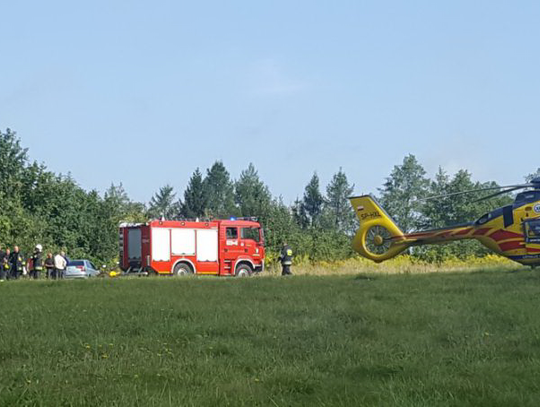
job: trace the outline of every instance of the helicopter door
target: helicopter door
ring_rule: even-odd
[[[525,239],[527,245],[532,244],[540,244],[540,218],[536,218],[538,219],[533,219],[527,220],[523,222],[524,227]]]

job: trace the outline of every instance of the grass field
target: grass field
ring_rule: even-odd
[[[257,277],[249,279],[195,278],[98,279],[93,281],[20,281],[0,284],[0,405],[57,406],[81,405],[98,406],[294,406],[540,406],[540,272],[521,269],[447,273],[381,275],[367,274],[332,276]]]

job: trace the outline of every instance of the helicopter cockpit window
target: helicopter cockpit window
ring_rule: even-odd
[[[535,202],[535,201],[540,200],[540,190],[531,190],[533,191],[529,191],[518,193],[516,196],[514,204],[517,205],[523,205],[523,204]]]

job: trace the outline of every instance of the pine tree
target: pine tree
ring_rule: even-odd
[[[204,181],[204,187],[207,199],[207,203],[208,215],[217,218],[227,218],[237,213],[234,204],[234,187],[229,174],[224,165],[221,161],[216,161],[208,171],[207,169],[207,175]]]
[[[302,202],[302,208],[306,215],[308,216],[310,225],[313,226],[320,226],[320,219],[323,209],[323,205],[325,201],[323,196],[320,191],[319,180],[318,176],[315,172],[310,181],[306,187],[305,190]]]
[[[198,167],[190,178],[188,185],[184,193],[184,200],[181,212],[182,216],[186,218],[199,218],[204,217],[207,203],[207,198],[202,175]]]
[[[297,198],[294,202],[291,209],[293,218],[297,225],[304,229],[309,227],[310,223],[310,219],[309,219],[303,204],[303,200]]]
[[[241,172],[239,179],[235,184],[235,202],[242,216],[252,216],[263,217],[267,214],[271,199],[271,195],[267,187],[260,179],[254,165],[250,163],[247,169]]]
[[[354,187],[350,185],[344,172],[340,169],[333,177],[326,189],[325,216],[330,227],[339,232],[344,232],[349,234],[353,232],[355,228],[355,215],[349,202],[349,198],[352,194]]]

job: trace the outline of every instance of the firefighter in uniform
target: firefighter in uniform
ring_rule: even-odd
[[[42,246],[43,245],[40,244],[36,245],[34,253],[32,257],[32,269],[30,272],[30,277],[32,277],[35,279],[39,279],[40,276],[43,269],[43,261]]]
[[[4,281],[6,277],[6,273],[4,267],[3,267],[5,256],[6,258],[6,252],[0,248],[0,281]]]
[[[23,273],[24,268],[26,261],[25,263],[24,257],[20,251],[18,246],[14,246],[14,250],[11,254],[10,256],[11,270],[11,277],[18,280],[19,276]]]
[[[11,268],[10,257],[10,249],[6,247],[6,250],[0,264],[1,272],[0,270],[1,275],[5,277],[6,279],[10,279],[10,272]]]
[[[282,267],[282,276],[288,275],[292,275],[291,269],[292,263],[293,252],[289,245],[285,242],[284,241],[282,249],[278,258],[281,263]]]

